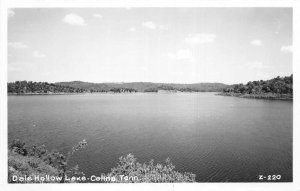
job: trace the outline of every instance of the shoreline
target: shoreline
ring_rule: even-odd
[[[206,92],[130,92],[132,93],[128,92],[115,93],[113,92],[97,92],[89,93],[91,92],[77,93],[7,93],[8,96],[22,96],[39,95],[75,95],[92,94],[176,94],[187,93],[191,94],[198,93],[220,93],[218,92],[212,92],[208,91]]]
[[[89,94],[87,93],[7,93],[8,96],[13,95],[19,96],[34,95],[70,95],[85,94]]]
[[[228,93],[222,92],[214,95],[223,96],[228,96],[241,98],[256,99],[274,100],[280,100],[293,101],[293,99],[292,95],[284,94],[275,94],[271,93],[257,94],[250,94],[232,93]]]

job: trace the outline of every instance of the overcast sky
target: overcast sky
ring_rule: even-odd
[[[8,9],[8,81],[24,80],[53,82],[78,80],[92,82],[159,82],[182,83],[212,82],[235,83],[244,83],[249,81],[289,75],[292,73],[292,8],[286,8],[84,8],[76,9],[54,8],[30,9]]]

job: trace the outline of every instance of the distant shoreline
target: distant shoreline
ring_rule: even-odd
[[[85,94],[89,94],[87,93],[9,93],[6,95],[16,95],[20,96],[25,95],[70,95]]]
[[[215,95],[225,96],[229,96],[242,98],[257,99],[277,100],[284,100],[293,101],[293,96],[289,94],[275,94],[271,93],[255,94],[251,94],[233,93],[231,92],[229,93],[222,92]]]
[[[76,95],[93,94],[174,94],[187,93],[191,94],[192,93],[220,93],[218,92],[209,92],[211,91],[203,92],[175,92],[169,91],[171,92],[123,92],[119,93],[113,92],[97,92],[89,93],[91,92],[75,93],[9,93],[6,95],[10,96],[14,96],[12,95],[19,96],[23,96],[40,95]]]
[[[89,93],[91,92],[75,93],[9,93],[6,95],[11,96],[26,96],[43,95],[47,96],[48,95],[76,95],[95,94],[143,94],[171,94],[190,93],[188,94],[197,93],[217,93],[214,95],[221,96],[228,96],[242,98],[257,99],[276,100],[282,100],[293,101],[293,99],[292,95],[284,94],[274,94],[270,93],[260,94],[244,94],[238,93],[212,92],[175,92],[169,91],[171,92],[164,91],[166,92],[123,92],[119,93],[113,92],[97,92]]]
[[[88,92],[85,92],[81,93],[8,93],[8,95],[26,96],[26,95],[30,96],[28,95],[76,95],[91,94],[133,94],[131,93],[122,93],[106,92],[94,92],[92,93]],[[138,92],[136,93],[140,93],[142,92]]]

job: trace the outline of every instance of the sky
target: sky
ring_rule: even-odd
[[[292,74],[292,56],[293,52],[292,43],[292,8],[286,8],[75,8],[17,8],[8,10],[8,82],[20,80],[56,82],[67,81],[106,82],[154,82],[177,83],[219,82],[228,84],[239,83],[245,83],[249,81],[270,79],[279,76],[287,76]]]

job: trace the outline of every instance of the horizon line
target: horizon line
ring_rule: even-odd
[[[185,83],[167,82],[158,82],[144,81],[140,81],[122,82],[91,82],[78,80],[62,81],[51,82],[43,81],[24,80],[8,81],[7,79],[7,83],[13,83],[17,81],[25,81],[29,82],[30,81],[35,82],[39,82],[56,83],[74,82],[92,83],[95,84],[99,84],[112,83],[117,84],[134,83],[145,83],[162,84],[193,84],[210,83],[215,83],[227,85],[240,84],[245,84],[241,82],[237,83],[233,83],[215,82],[201,82]],[[293,73],[289,74],[291,75],[282,76],[278,75],[275,77],[269,78],[266,80],[270,80],[275,78],[279,76],[280,77],[285,77],[293,75]],[[247,82],[255,81],[258,81],[263,80],[261,79],[259,80],[251,80]],[[247,83],[246,81],[245,83]]]

